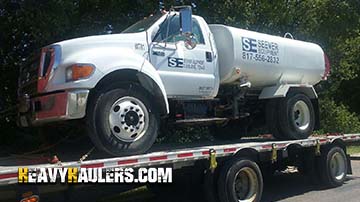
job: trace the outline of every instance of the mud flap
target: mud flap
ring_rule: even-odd
[[[347,161],[348,167],[347,174],[353,174],[352,169],[350,155],[349,154],[345,155],[347,156]]]

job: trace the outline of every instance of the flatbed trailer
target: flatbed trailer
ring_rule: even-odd
[[[269,137],[252,139],[243,139],[236,142],[228,143],[221,143],[202,145],[190,147],[185,146],[179,147],[163,148],[159,150],[144,154],[120,157],[100,158],[88,160],[81,159],[77,161],[58,162],[54,164],[38,164],[25,166],[25,165],[12,164],[0,166],[0,188],[18,183],[18,167],[38,168],[42,167],[51,168],[117,168],[130,167],[135,169],[141,167],[172,167],[175,174],[184,167],[199,167],[204,176],[201,178],[206,189],[211,189],[211,191],[205,191],[207,200],[212,201],[238,201],[236,200],[260,201],[262,192],[263,182],[263,178],[269,174],[273,174],[276,170],[283,170],[288,166],[296,166],[300,172],[311,175],[313,179],[331,187],[340,186],[344,181],[347,174],[351,174],[351,166],[349,157],[346,153],[346,144],[353,142],[360,141],[360,134],[335,134],[331,135],[315,136],[303,140],[281,141],[275,141]],[[246,193],[243,191],[239,194],[235,184],[245,179],[247,183]],[[238,175],[244,175],[243,179]]]

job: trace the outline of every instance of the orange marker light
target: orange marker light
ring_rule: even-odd
[[[92,65],[88,64],[75,64],[71,66],[67,69],[67,76],[66,76],[68,81],[74,81],[82,79],[87,78],[92,75],[95,69],[96,68]]]
[[[32,196],[31,196],[27,198],[21,200],[20,202],[38,202],[39,201],[39,197],[40,196],[34,195]]]

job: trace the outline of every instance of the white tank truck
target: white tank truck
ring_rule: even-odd
[[[246,132],[246,128],[256,125],[267,125],[271,133],[278,139],[305,139],[319,126],[317,95],[313,86],[328,76],[331,67],[322,49],[316,44],[264,34],[222,25],[208,25],[203,18],[192,14],[190,7],[181,7],[179,12],[171,11],[165,14],[154,15],[140,21],[118,34],[85,37],[59,42],[42,48],[41,52],[29,65],[22,68],[19,80],[19,124],[24,127],[54,124],[75,119],[85,122],[91,139],[98,148],[115,155],[126,155],[146,152],[152,145],[158,134],[159,128],[174,125],[183,126],[193,124],[201,124],[210,125],[217,138],[239,137]]]

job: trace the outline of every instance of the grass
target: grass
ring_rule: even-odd
[[[350,145],[352,146],[347,146],[347,153],[351,155],[354,154],[360,154],[360,145]]]

